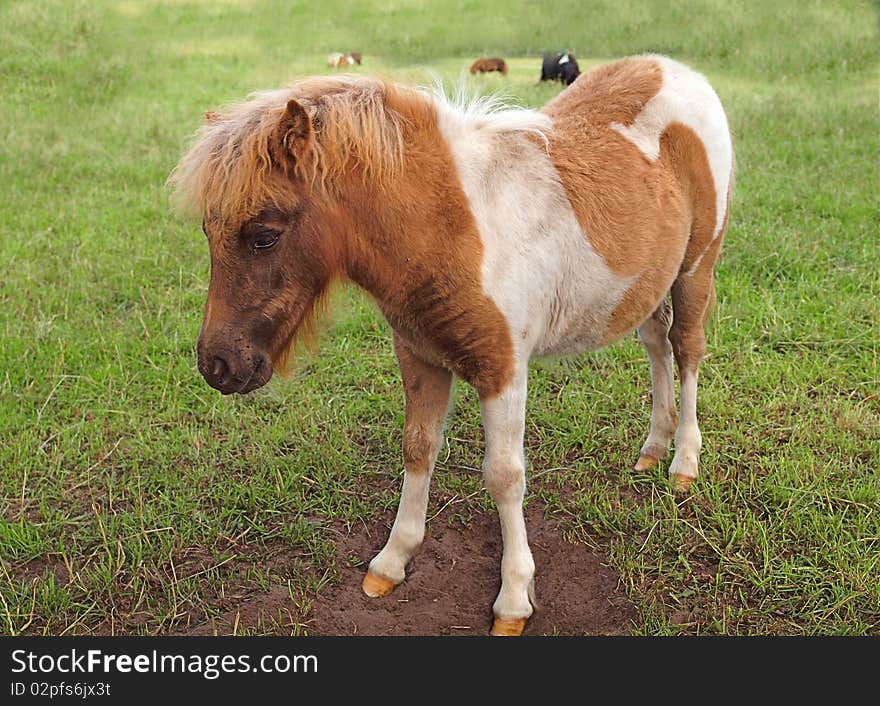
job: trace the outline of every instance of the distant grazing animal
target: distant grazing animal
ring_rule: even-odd
[[[497,71],[507,76],[508,71],[508,67],[504,59],[495,57],[497,58],[481,58],[477,60],[470,66],[470,74],[493,72]]]
[[[577,78],[580,74],[579,67],[573,53],[563,53],[545,54],[543,58],[541,78],[540,81],[553,80],[558,80],[567,85],[571,85]]]
[[[345,66],[361,65],[362,61],[362,57],[360,53],[355,52],[344,54],[337,52],[329,55],[327,61],[328,65],[334,68],[347,67]]]
[[[370,294],[391,326],[405,394],[403,440],[404,478],[400,506],[386,545],[370,563],[362,588],[369,596],[384,596],[405,579],[405,568],[424,537],[429,484],[442,438],[454,375],[472,385],[479,397],[485,434],[484,479],[499,512],[503,539],[500,591],[494,603],[493,634],[520,634],[532,612],[534,565],[524,522],[526,401],[529,360],[535,356],[566,354],[603,347],[636,329],[647,352],[653,386],[651,424],[635,468],[649,470],[666,456],[674,437],[675,453],[668,470],[673,487],[684,491],[696,477],[702,440],[697,420],[697,377],[705,349],[704,325],[714,300],[713,270],[727,227],[734,161],[728,123],[720,101],[704,77],[672,59],[646,54],[592,69],[538,111],[506,108],[484,98],[461,106],[444,97],[367,77],[317,77],[257,95],[225,114],[212,116],[169,178],[180,204],[201,215],[211,255],[210,285],[197,347],[199,372],[221,393],[246,393],[264,385],[285,363],[297,334],[308,327],[332,281],[353,281]],[[676,408],[673,357],[680,373],[680,417]]]

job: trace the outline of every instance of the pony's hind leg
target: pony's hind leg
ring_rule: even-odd
[[[498,396],[480,399],[486,443],[483,471],[487,488],[498,509],[502,534],[503,551],[501,565],[502,582],[500,591],[493,605],[494,620],[491,635],[518,635],[522,633],[527,619],[532,613],[534,562],[528,543],[523,512],[523,503],[525,491],[525,460],[523,447],[527,378],[527,371],[520,370],[511,384]]]
[[[427,364],[418,358],[395,336],[395,348],[403,380],[406,407],[403,437],[403,449],[405,472],[400,504],[389,538],[385,546],[371,562],[363,583],[363,592],[373,597],[386,595],[405,579],[405,566],[420,545],[424,537],[430,479],[442,440],[442,432],[450,397],[452,374],[447,370]]]
[[[706,349],[705,324],[715,300],[713,265],[720,240],[710,249],[715,252],[707,253],[697,271],[681,273],[672,288],[672,299],[674,318],[669,335],[680,376],[680,420],[675,435],[675,454],[669,469],[670,479],[674,488],[678,490],[686,490],[697,476],[702,439],[697,420],[697,392],[698,370]]]
[[[638,330],[638,334],[647,352],[650,365],[652,385],[652,409],[650,430],[647,439],[641,449],[639,459],[635,466],[636,470],[640,471],[652,468],[667,455],[677,424],[677,417],[674,390],[673,351],[668,335],[672,322],[673,312],[670,304],[665,298],[652,315]]]

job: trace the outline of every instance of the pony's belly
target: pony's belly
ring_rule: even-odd
[[[569,296],[557,299],[551,303],[549,319],[543,335],[538,341],[534,349],[534,355],[568,355],[598,349],[606,343],[606,333],[613,313],[625,295],[630,279],[609,277],[606,282],[607,288],[601,291],[572,292]]]
[[[602,333],[606,327],[596,325],[592,320],[586,318],[580,321],[575,322],[559,335],[546,338],[539,343],[534,352],[535,356],[559,356],[570,355],[595,350],[603,345],[602,340]]]

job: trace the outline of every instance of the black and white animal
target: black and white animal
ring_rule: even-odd
[[[580,74],[579,66],[573,54],[569,52],[565,53],[544,54],[540,81],[551,80],[558,80],[567,85],[571,85]]]

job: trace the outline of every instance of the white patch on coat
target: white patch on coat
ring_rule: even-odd
[[[559,60],[557,64],[562,65],[569,62],[570,60],[569,56],[568,54],[564,54]]]
[[[447,100],[438,100],[439,127],[454,156],[460,182],[467,197],[484,246],[482,269],[483,288],[507,319],[518,357],[545,354],[568,354],[599,347],[612,313],[635,278],[623,278],[615,274],[593,247],[577,221],[557,171],[545,149],[528,138],[526,132],[544,133],[553,128],[549,116],[529,110],[500,110],[495,102],[489,112],[458,106]]]
[[[662,67],[663,81],[661,89],[646,105],[631,126],[613,122],[610,127],[634,143],[650,161],[657,161],[660,153],[660,139],[669,124],[675,122],[681,123],[692,129],[703,142],[714,183],[716,198],[716,221],[711,242],[696,259],[688,274],[693,275],[711,244],[718,236],[725,220],[728,193],[733,163],[733,153],[727,119],[718,96],[703,76],[678,62],[663,56],[650,55],[646,57],[655,61]]]

